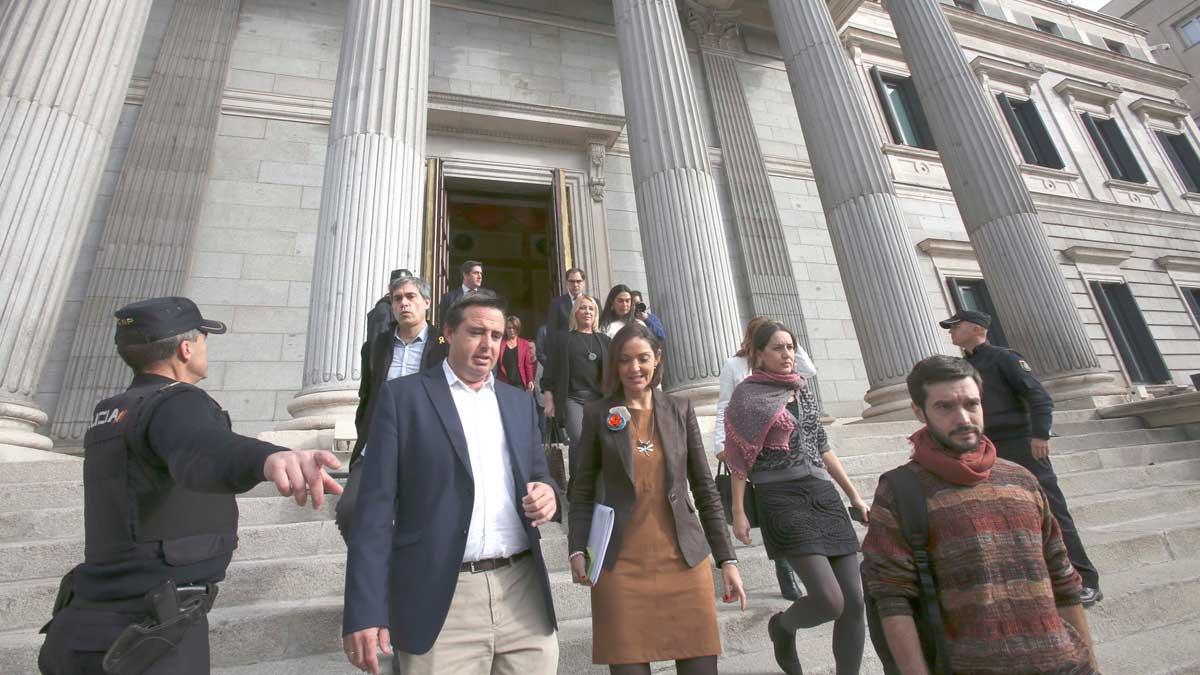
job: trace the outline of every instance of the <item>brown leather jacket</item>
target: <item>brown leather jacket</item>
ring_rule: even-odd
[[[710,469],[696,416],[690,400],[655,390],[653,394],[655,424],[663,442],[668,474],[666,492],[674,517],[680,550],[689,567],[699,564],[711,553],[717,562],[735,559],[720,498]],[[605,504],[615,509],[615,526],[603,567],[611,570],[618,556],[623,529],[632,512],[635,500],[629,426],[620,431],[609,430],[606,425],[609,408],[624,404],[607,398],[585,404],[582,429],[577,450],[579,467],[571,482],[568,543],[570,551],[585,551],[591,525],[597,475],[603,480]]]

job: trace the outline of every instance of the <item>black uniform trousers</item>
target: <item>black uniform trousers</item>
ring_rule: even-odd
[[[1027,437],[1011,439],[993,440],[999,457],[1018,464],[1030,471],[1037,479],[1048,500],[1050,509],[1059,524],[1063,540],[1066,547],[1072,564],[1081,576],[1084,587],[1099,589],[1099,573],[1086,553],[1049,458],[1038,460],[1034,459],[1031,453],[1031,439]]]
[[[147,617],[126,613],[68,606],[54,617],[39,655],[38,665],[42,675],[106,675],[101,665],[104,655],[116,638],[128,625],[142,621]],[[204,616],[187,631],[179,644],[143,672],[143,675],[208,675],[210,671],[210,655],[207,617]]]

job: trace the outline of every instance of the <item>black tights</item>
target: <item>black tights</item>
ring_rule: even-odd
[[[816,626],[834,620],[833,649],[837,675],[857,675],[861,666],[865,637],[866,623],[858,560],[856,555],[829,557],[817,555],[806,555],[787,558],[804,585],[806,594],[794,603],[784,612],[780,622],[781,626],[789,631]]]
[[[676,660],[676,671],[678,675],[714,675],[718,673],[716,655]],[[615,664],[609,666],[611,675],[649,675],[651,671],[649,663],[641,664]]]

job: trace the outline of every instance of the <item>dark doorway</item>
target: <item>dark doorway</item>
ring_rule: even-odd
[[[552,279],[554,254],[551,186],[493,182],[447,178],[446,182],[448,234],[447,287],[452,289],[461,282],[459,266],[469,259],[483,263],[484,287],[499,293],[508,303],[510,313],[521,318],[523,336],[532,340],[538,327],[544,323],[551,299],[557,292],[557,282]]]

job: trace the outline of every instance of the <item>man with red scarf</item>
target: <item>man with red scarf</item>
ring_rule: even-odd
[[[1020,465],[997,458],[994,444],[982,434],[981,377],[965,359],[939,355],[919,361],[906,380],[915,416],[926,425],[910,437],[914,451],[906,469],[915,473],[928,505],[930,554],[943,621],[943,632],[952,672],[1087,675],[1097,673],[1087,622],[1080,600],[1081,579],[1071,564],[1057,523],[1035,477]],[[904,674],[928,674],[914,620],[914,601],[918,596],[918,579],[912,551],[902,533],[889,481],[880,481],[873,503],[868,533],[862,545],[865,589],[875,602],[890,651]]]

